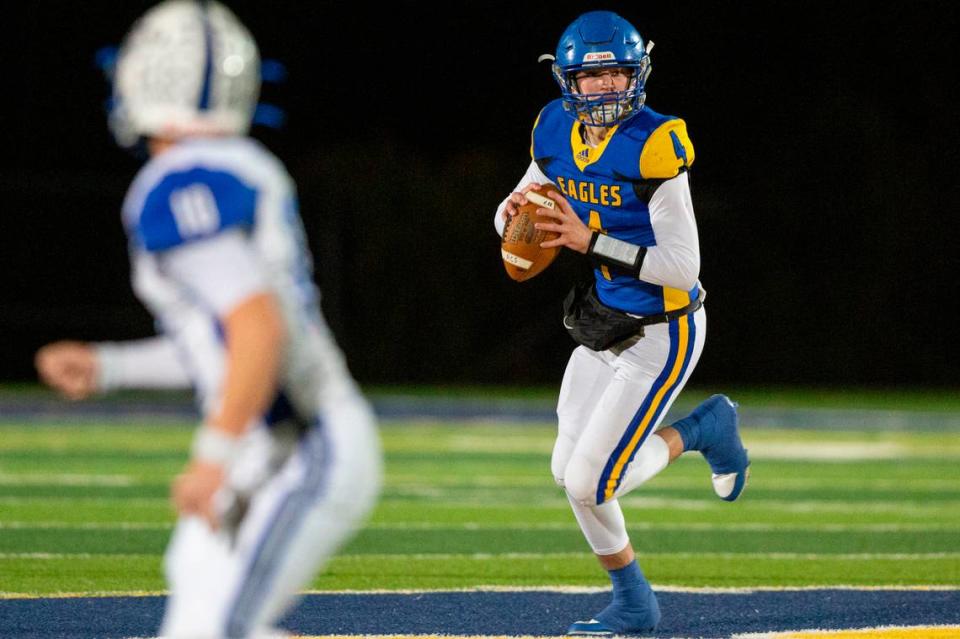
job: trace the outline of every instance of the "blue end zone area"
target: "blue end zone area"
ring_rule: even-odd
[[[545,591],[483,592],[439,592],[408,594],[323,594],[306,596],[298,608],[289,615],[283,625],[299,634],[360,634],[562,635],[570,621],[589,618],[608,603],[609,593],[573,594]],[[728,638],[735,633],[821,628],[826,629],[862,628],[889,625],[929,625],[960,624],[960,590],[939,591],[853,590],[816,590],[710,594],[668,592],[658,594],[664,615],[656,637]],[[0,600],[0,634],[6,639],[44,638],[49,639],[154,637],[163,611],[162,597],[105,597],[52,599]]]

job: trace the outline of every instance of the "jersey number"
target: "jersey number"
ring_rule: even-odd
[[[220,223],[220,216],[214,194],[206,184],[195,184],[188,187],[173,191],[170,196],[170,206],[179,234],[184,238],[207,234],[216,230]]]

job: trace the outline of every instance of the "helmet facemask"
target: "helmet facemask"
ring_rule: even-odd
[[[553,74],[561,89],[564,110],[571,117],[590,126],[613,127],[642,111],[645,99],[645,85],[650,72],[650,53],[652,42],[646,42],[634,26],[620,16],[610,11],[591,11],[578,16],[560,36],[555,55],[545,54],[539,58],[553,60]],[[576,78],[577,73],[605,69],[628,69],[630,74],[624,90],[590,94],[581,93]]]
[[[578,120],[590,126],[609,127],[615,126],[641,110],[645,101],[645,83],[650,71],[649,57],[645,57],[637,63],[622,63],[616,62],[604,64],[582,65],[572,68],[562,68],[557,64],[553,64],[553,74],[561,88],[564,109]],[[581,71],[620,68],[629,70],[630,74],[625,90],[586,94],[580,92],[576,77]]]

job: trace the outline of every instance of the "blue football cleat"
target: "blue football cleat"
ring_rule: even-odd
[[[738,420],[736,406],[728,397],[718,394],[712,396],[697,407],[691,414],[674,425],[683,438],[685,450],[699,450],[712,468],[712,481],[715,492],[722,500],[733,501],[738,498],[746,486],[749,475],[749,459],[738,432]]]
[[[614,601],[598,614],[596,618],[586,621],[577,621],[570,626],[567,631],[567,636],[592,636],[603,637],[644,635],[654,631],[661,618],[661,613],[657,599],[653,591],[646,585],[646,592],[640,597],[646,601],[640,605],[629,605],[615,594]]]

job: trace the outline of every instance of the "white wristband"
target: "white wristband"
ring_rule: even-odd
[[[647,249],[609,236],[594,230],[586,253],[601,263],[620,271],[624,271],[632,277],[638,277],[645,257]]]
[[[90,343],[96,355],[97,365],[97,391],[102,393],[108,391],[113,390],[119,387],[119,382],[122,377],[121,366],[118,360],[120,349],[116,343],[109,342]]]
[[[622,241],[604,234],[599,234],[593,248],[593,252],[596,256],[610,260],[626,267],[636,267],[640,252],[642,247],[626,242]]]
[[[193,460],[215,463],[227,468],[237,456],[241,445],[241,439],[230,435],[223,430],[207,424],[202,424],[196,432],[191,448],[191,452]]]

